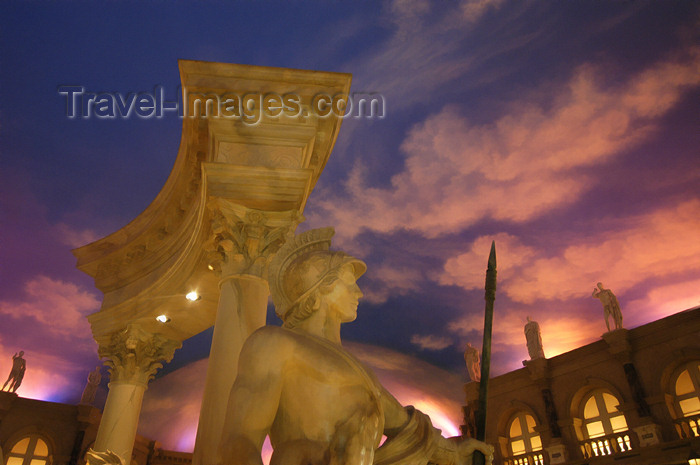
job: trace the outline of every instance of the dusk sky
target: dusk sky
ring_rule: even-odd
[[[115,2],[3,2],[0,18],[0,377],[9,373],[12,354],[24,349],[28,372],[17,394],[38,399],[77,403],[89,371],[100,363],[86,316],[98,310],[102,297],[89,277],[76,269],[72,250],[120,229],[145,209],[163,187],[177,154],[183,120],[171,112],[162,118],[68,118],[59,85],[83,86],[89,92],[152,92],[157,85],[174,101],[179,83],[178,58],[352,73],[352,91],[380,93],[387,105],[384,118],[345,119],[329,162],[308,202],[301,228],[335,226],[334,246],[367,261],[369,271],[358,281],[364,292],[357,321],[344,327],[342,335],[352,350],[374,367],[402,402],[436,402],[424,410],[443,411],[458,425],[461,385],[467,378],[462,356],[466,343],[481,347],[484,274],[491,240],[497,241],[498,287],[494,321],[492,374],[519,369],[527,356],[523,329],[527,315],[539,322],[547,358],[596,340],[606,331],[601,304],[590,295],[599,280],[617,294],[627,329],[700,305],[700,4],[696,1],[635,2],[466,0],[438,2],[399,0],[378,2]],[[190,451],[200,389],[212,331],[187,340],[147,393],[141,432],[160,440],[167,447]],[[174,405],[189,405],[176,434],[158,420]],[[271,312],[268,323],[280,324]]]

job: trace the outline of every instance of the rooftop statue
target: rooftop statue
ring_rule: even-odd
[[[604,307],[604,314],[606,326],[609,332],[611,329],[609,319],[612,315],[614,325],[614,329],[623,329],[622,323],[623,319],[619,303],[616,297],[610,289],[605,289],[600,281],[595,289],[593,290],[592,297],[599,299]]]
[[[2,388],[3,392],[9,383],[8,392],[14,393],[18,389],[22,382],[26,369],[26,362],[24,358],[23,359],[24,352],[20,350],[19,354],[15,353],[12,358],[13,360],[11,371],[7,379]]]
[[[528,352],[531,360],[545,357],[542,342],[540,328],[539,324],[535,321],[531,320],[529,316],[527,316],[527,322],[524,328],[524,333],[525,333]]]
[[[93,371],[88,374],[87,383],[82,394],[80,404],[91,404],[94,402],[97,390],[102,379],[99,365]]]
[[[307,232],[288,240],[270,263],[269,280],[276,313],[284,322],[282,327],[266,326],[253,333],[244,344],[239,361],[239,372],[230,396],[218,463],[229,465],[261,465],[261,447],[268,433],[274,450],[270,465],[469,465],[474,450],[483,450],[490,464],[494,448],[474,439],[460,441],[444,439],[427,416],[410,406],[404,407],[379,383],[374,374],[341,346],[340,325],[355,320],[359,298],[363,295],[355,281],[367,270],[363,262],[342,252],[329,251],[333,228],[326,228]],[[378,447],[383,434],[387,436],[387,442]]]
[[[467,368],[468,373],[471,381],[477,382],[480,381],[481,375],[480,357],[478,349],[474,347],[468,342],[464,355],[464,357]]]

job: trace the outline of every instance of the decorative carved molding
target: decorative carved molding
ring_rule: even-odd
[[[95,285],[104,295],[101,309],[89,317],[95,339],[101,341],[130,322],[146,317],[152,319],[155,308],[168,301],[144,301],[143,296],[163,298],[193,287],[214,296],[219,278],[207,269],[203,245],[212,235],[210,226],[211,216],[206,206],[211,198],[225,199],[245,207],[271,213],[272,221],[265,223],[265,229],[283,227],[275,221],[294,209],[300,215],[329,157],[343,119],[330,115],[326,118],[309,117],[284,120],[262,120],[256,125],[214,118],[183,118],[181,144],[172,170],[160,192],[147,208],[124,227],[97,241],[74,250],[79,269],[95,279]],[[330,95],[348,95],[352,76],[344,74],[195,61],[179,61],[182,89],[190,95],[229,92],[237,94],[273,91],[283,93],[298,93],[306,103],[320,92]],[[192,316],[171,321],[172,339],[191,337],[212,324],[217,311],[214,299],[203,299]],[[214,242],[209,250],[219,254],[219,265],[232,254]],[[254,274],[256,266],[264,274],[265,264],[259,261],[248,270],[240,262],[235,267]],[[218,158],[220,147],[224,153]]]
[[[204,151],[198,151],[195,156],[187,156],[185,166],[175,184],[180,187],[174,189],[174,195],[165,203],[153,222],[147,225],[147,230],[140,231],[135,237],[125,238],[125,243],[106,242],[99,245],[101,250],[115,249],[109,258],[102,261],[98,266],[95,273],[96,283],[103,291],[108,290],[122,282],[126,277],[134,273],[142,273],[144,269],[156,266],[160,262],[154,256],[169,248],[169,243],[176,239],[178,230],[182,227],[189,211],[193,211],[196,195],[199,191],[201,183],[201,164],[205,158]]]
[[[124,330],[113,333],[106,344],[100,344],[98,351],[99,357],[109,359],[104,363],[110,368],[110,382],[115,383],[141,384],[146,385],[154,376],[157,370],[163,366],[162,361],[168,362],[172,360],[175,350],[181,347],[181,342],[168,339],[160,335],[147,332],[133,324],[129,324]]]
[[[207,205],[211,215],[211,238],[204,244],[210,269],[219,272],[223,277],[239,274],[248,274],[265,278],[270,260],[287,239],[292,236],[297,226],[304,219],[295,211],[281,213],[267,212],[246,208],[222,199],[212,199]]]

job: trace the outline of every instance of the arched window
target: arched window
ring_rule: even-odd
[[[700,362],[696,361],[692,361],[683,366],[683,369],[677,377],[674,386],[676,406],[679,412],[686,420],[682,421],[684,429],[689,436],[699,436],[700,434],[698,422],[700,421]]]
[[[47,443],[37,434],[31,434],[21,439],[14,444],[7,455],[5,465],[48,465],[50,453]]]
[[[598,389],[591,392],[582,402],[583,408],[582,416],[583,420],[583,432],[587,439],[583,446],[586,457],[611,455],[615,453],[631,450],[631,443],[626,420],[623,413],[618,410],[619,400],[609,392],[603,389]]]
[[[519,412],[511,419],[508,429],[508,440],[510,456],[508,463],[515,465],[540,465],[544,464],[544,458],[542,452],[542,444],[540,436],[535,430],[536,424],[535,419],[530,415],[524,412]]]

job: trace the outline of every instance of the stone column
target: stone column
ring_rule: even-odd
[[[213,236],[207,247],[210,260],[210,269],[220,275],[220,293],[196,439],[193,460],[193,465],[211,465],[215,463],[222,435],[229,395],[237,374],[239,355],[244,342],[251,333],[265,325],[269,292],[266,276],[268,262],[283,243],[289,232],[293,233],[297,221],[287,222],[279,226],[270,217],[270,213],[244,208],[220,199],[209,204],[212,215],[212,228]]]
[[[131,323],[125,330],[114,333],[106,344],[100,345],[98,353],[101,358],[108,358],[107,364],[110,368],[110,376],[109,391],[93,449],[99,452],[112,451],[121,457],[125,465],[130,464],[143,396],[149,381],[162,366],[162,361],[171,361],[175,350],[181,346],[181,342],[168,339],[158,334],[152,334]]]
[[[629,331],[623,328],[607,332],[602,336],[608,345],[608,351],[615,359],[619,361],[622,365],[638,418],[627,418],[628,426],[637,436],[641,447],[653,446],[661,442],[661,427],[656,423],[646,398],[646,394],[633,361],[633,350],[629,340]]]
[[[562,440],[562,433],[552,391],[551,380],[551,376],[549,366],[549,360],[545,358],[537,358],[523,362],[530,372],[530,377],[540,390],[546,416],[547,428],[542,431],[546,431],[547,437],[542,437],[544,448],[550,459],[550,464],[564,463],[568,460],[568,456],[566,448]]]
[[[640,418],[651,417],[651,412],[646,400],[646,396],[634,364],[632,358],[632,348],[629,339],[629,332],[625,329],[618,329],[613,331],[603,334],[603,338],[607,343],[609,353],[622,364],[627,382],[634,401],[637,413]]]

